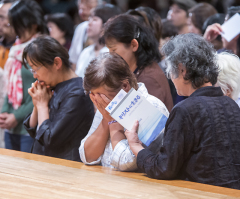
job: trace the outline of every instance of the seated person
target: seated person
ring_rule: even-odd
[[[203,38],[197,34],[189,33],[190,34],[178,35],[163,46],[163,52],[166,56],[167,68],[167,72],[170,76],[176,88],[179,95],[189,97],[175,106],[171,112],[167,121],[163,138],[159,145],[159,150],[155,152],[143,148],[138,138],[137,134],[138,122],[136,121],[131,131],[125,132],[131,150],[137,158],[137,164],[138,168],[149,176],[153,178],[168,180],[177,179],[187,180],[201,183],[240,189],[240,172],[239,168],[240,162],[240,158],[239,154],[240,150],[240,113],[239,108],[235,101],[224,95],[220,87],[214,87],[217,81],[219,70],[216,60],[216,53],[212,46]]]
[[[78,150],[81,141],[87,134],[91,125],[94,115],[93,105],[89,97],[85,95],[82,85],[82,78],[78,77],[73,71],[70,66],[68,51],[58,42],[49,36],[40,36],[25,48],[23,54],[23,58],[24,66],[30,70],[38,81],[32,84],[32,87],[27,90],[32,99],[34,107],[32,113],[24,120],[24,126],[34,141],[31,153],[66,159],[76,161],[80,161]],[[51,90],[55,92],[53,94]]]
[[[220,86],[224,94],[224,95],[228,96],[234,100],[238,103],[238,98],[240,94],[240,61],[238,56],[225,52],[221,52],[223,53],[217,54],[217,62],[219,66],[220,71],[219,73],[218,80],[216,86]]]
[[[87,93],[90,93],[90,98],[98,109],[95,115],[91,128],[88,133],[88,134],[82,141],[79,150],[81,159],[83,163],[89,165],[100,164],[107,167],[113,167],[122,171],[131,171],[137,169],[136,158],[130,149],[124,133],[124,128],[118,123],[113,121],[113,119],[105,109],[105,108],[116,95],[122,89],[128,92],[132,87],[139,91],[146,99],[168,117],[169,113],[165,105],[157,98],[149,94],[144,84],[142,83],[138,83],[125,60],[115,53],[104,53],[92,61],[86,70],[84,81],[84,88]]]

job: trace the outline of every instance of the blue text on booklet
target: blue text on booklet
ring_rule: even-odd
[[[139,92],[132,88],[128,93],[122,90],[118,93],[116,97],[110,102],[106,109],[115,120],[122,125],[125,129],[130,130],[137,119],[139,123],[138,135],[140,140],[148,147],[152,141],[164,130],[167,119],[165,115],[142,96]]]

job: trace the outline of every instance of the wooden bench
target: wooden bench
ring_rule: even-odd
[[[148,199],[153,198],[168,198],[172,199],[179,198],[183,199],[187,198],[192,199],[214,199],[219,198],[223,199],[240,197],[240,191],[236,190],[197,183],[178,180],[167,181],[163,180],[157,180],[146,177],[144,173],[122,172],[116,171],[112,169],[100,166],[87,166],[81,163],[65,160],[4,149],[0,149],[0,198],[25,198],[29,199],[48,198],[52,199],[59,198],[95,198],[99,199],[130,198]]]

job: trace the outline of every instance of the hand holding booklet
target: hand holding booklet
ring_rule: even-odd
[[[148,147],[152,141],[164,130],[166,122],[168,118],[158,109],[152,105],[149,101],[133,88],[127,93],[122,89],[108,105],[106,109],[110,114],[112,118],[113,118],[119,123],[127,130],[131,130],[132,126],[137,119],[139,122],[138,136],[141,141]]]

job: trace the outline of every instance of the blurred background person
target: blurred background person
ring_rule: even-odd
[[[121,10],[118,7],[111,4],[106,4],[104,5],[100,5],[93,9],[91,14],[89,18],[88,25],[87,33],[89,38],[93,41],[93,44],[85,48],[82,52],[77,62],[76,69],[76,74],[81,77],[83,78],[84,76],[85,70],[90,62],[92,60],[99,55],[110,50],[101,42],[100,41],[100,37],[103,27],[103,26],[107,21],[110,18],[116,15],[117,15],[121,14]]]
[[[47,33],[47,28],[45,24],[41,7],[34,1],[18,1],[13,4],[9,10],[9,17],[10,23],[13,27],[18,37],[15,43],[11,48],[9,53],[9,57],[5,65],[6,76],[7,84],[7,95],[4,102],[2,110],[2,114],[0,114],[0,127],[6,129],[5,134],[5,145],[7,149],[19,150],[26,152],[30,152],[33,140],[26,131],[23,127],[22,123],[26,115],[32,111],[33,107],[32,100],[28,93],[28,89],[35,80],[32,76],[31,72],[24,67],[22,63],[22,54],[25,47],[41,34]]]
[[[162,32],[160,42],[160,47],[161,49],[163,45],[171,39],[171,37],[173,37],[177,35],[178,33],[178,32],[177,28],[173,25],[172,21],[171,21],[167,19],[162,19]]]
[[[73,22],[69,16],[67,14],[63,13],[55,13],[57,14],[53,14],[45,16],[45,18],[49,32],[50,36],[54,38],[55,39],[68,50],[70,48],[73,35],[74,31],[74,26]]]
[[[188,23],[188,10],[195,6],[197,3],[193,0],[173,0],[173,4],[172,4],[168,13],[167,18],[172,21],[173,25],[177,27],[178,30],[178,34],[184,34],[189,32]]]
[[[189,9],[189,15],[188,22],[189,32],[191,32],[197,34],[202,35],[202,28],[204,23],[207,18],[217,13],[216,9],[211,5],[207,3],[200,3]]]
[[[72,64],[73,69],[75,72],[76,68],[76,65],[81,53],[84,48],[92,44],[92,42],[88,40],[87,39],[87,35],[88,21],[87,21],[90,15],[90,11],[98,5],[102,5],[102,1],[100,0],[78,0],[78,2],[79,14],[83,22],[78,25],[75,30],[71,46],[69,50],[70,61]]]
[[[227,51],[233,53],[239,57],[240,57],[240,34],[238,34],[238,35],[228,42],[224,37],[222,37],[223,47],[224,48],[217,51],[219,52]],[[205,32],[204,37],[207,40],[211,42],[217,38],[217,36],[221,34],[222,30],[221,25],[217,23],[214,24],[209,26],[208,26]],[[230,7],[226,16],[225,21],[226,21],[231,18],[231,17],[237,13],[239,13],[240,15],[240,6],[236,6],[238,7]]]
[[[224,95],[228,96],[237,102],[240,107],[240,100],[239,102],[240,94],[240,61],[238,56],[226,52],[222,52],[222,53],[217,54],[217,63],[219,67],[220,72],[219,73],[217,82],[216,86],[220,86],[224,94]]]
[[[14,1],[15,0],[4,0],[0,2],[0,34],[2,38],[1,37],[0,48],[0,68],[2,68],[3,69],[5,64],[8,57],[9,51],[11,47],[14,43],[16,39],[16,35],[12,26],[10,25],[8,17],[8,12]]]
[[[206,19],[203,25],[202,29],[202,33],[204,34],[208,26],[213,25],[211,24],[217,23],[221,25],[224,23],[225,19],[225,14],[220,13],[216,13],[218,14],[215,14]],[[222,38],[221,35],[219,35],[212,41],[211,42],[213,45],[215,49],[215,50],[219,50],[219,49],[223,48]]]
[[[143,82],[148,90],[150,94],[158,98],[165,104],[169,111],[169,113],[173,106],[171,94],[167,79],[164,73],[158,64],[161,60],[161,56],[158,48],[159,42],[155,38],[152,31],[147,27],[139,23],[134,17],[129,15],[124,14],[116,17],[109,21],[105,24],[103,34],[103,38],[110,52],[115,52],[121,56],[128,64],[131,70],[135,75],[138,82]]]
[[[1,110],[3,105],[5,94],[6,96],[6,89],[3,88],[4,82],[4,66],[8,58],[9,51],[16,39],[16,35],[12,26],[10,25],[8,17],[8,11],[12,5],[12,3],[15,1],[11,0],[2,0],[0,3],[0,34],[1,38],[0,45],[0,86],[1,84],[2,88],[0,91],[0,110]],[[1,127],[0,130],[0,147],[4,148],[4,131]]]

